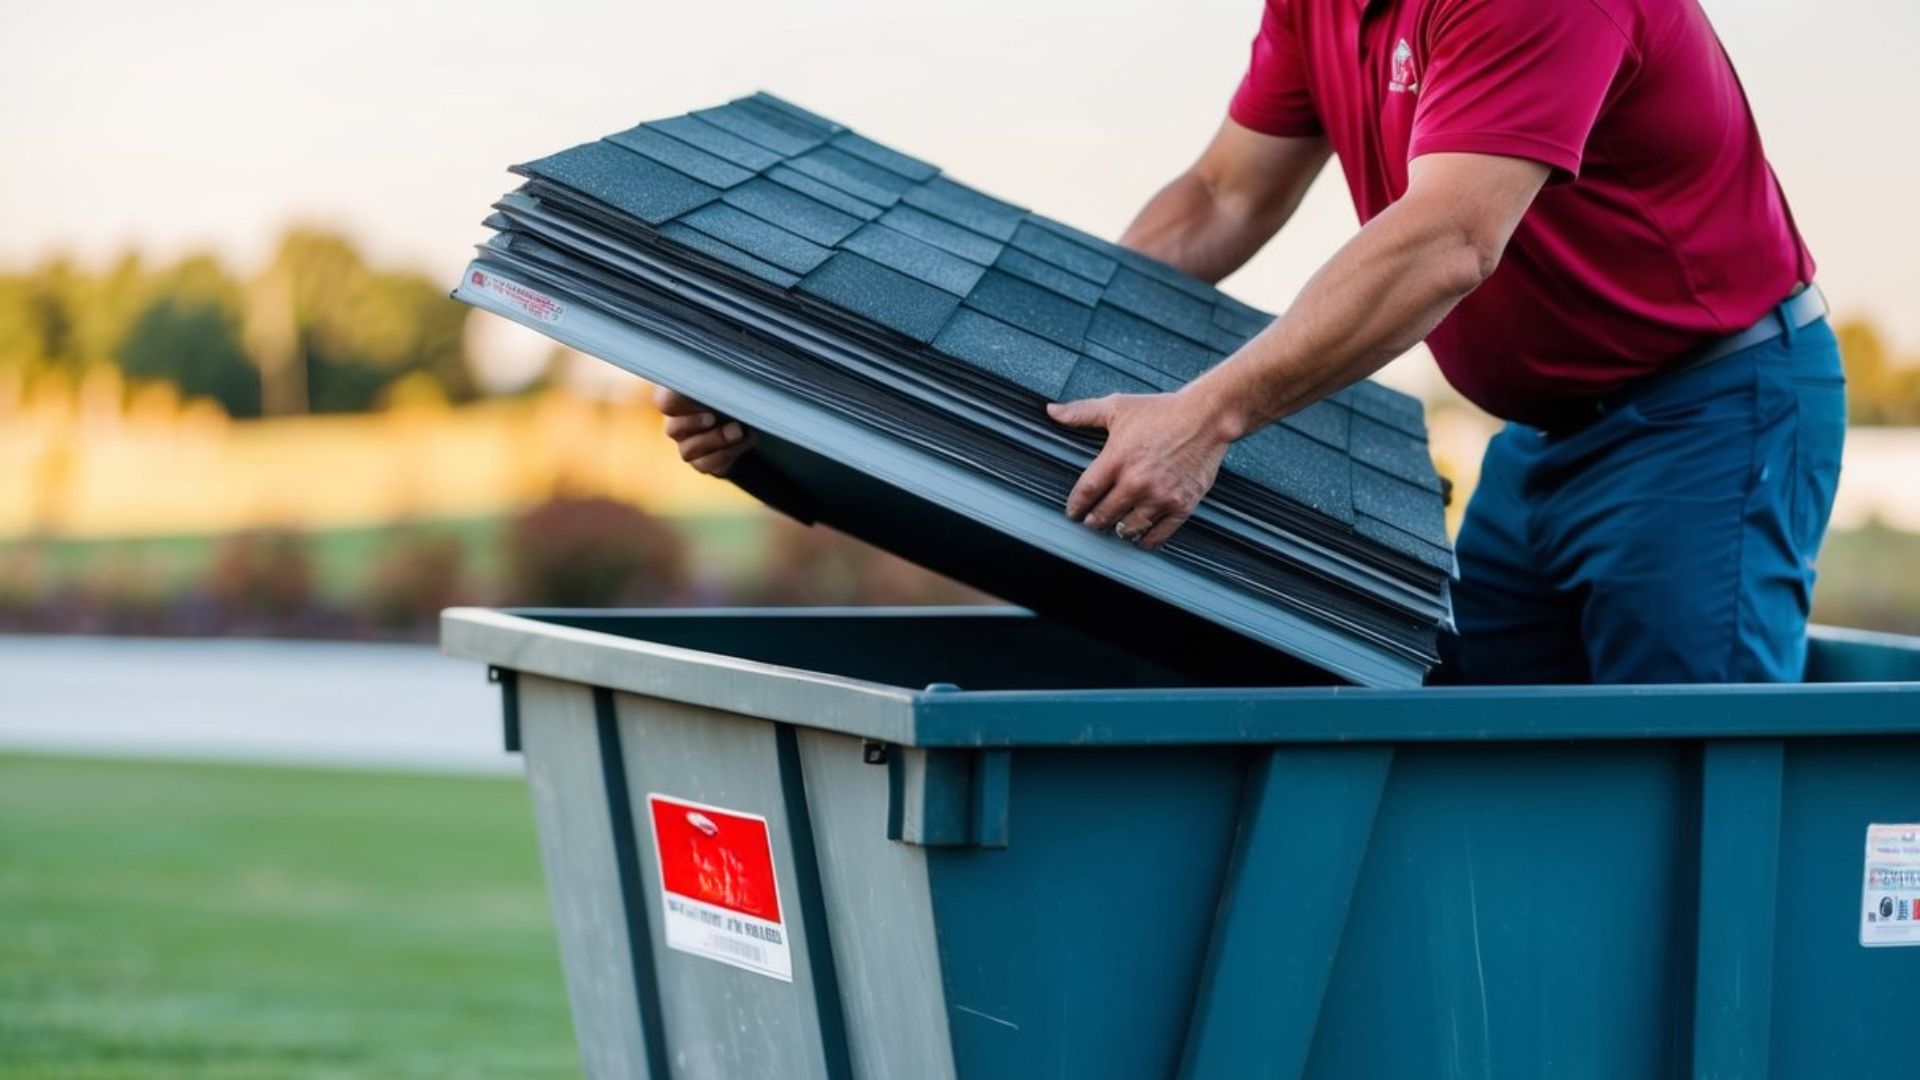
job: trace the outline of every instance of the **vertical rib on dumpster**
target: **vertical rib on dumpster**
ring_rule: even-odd
[[[661,1072],[648,1073],[648,1059],[655,1056],[640,1020],[644,990],[632,967],[632,957],[623,940],[629,916],[614,845],[612,813],[606,799],[605,770],[591,689],[534,676],[518,677],[515,690],[523,715],[522,735],[527,784],[540,836],[543,868],[551,903],[584,1074],[594,1078],[665,1077]]]
[[[665,1052],[665,1031],[660,1002],[660,991],[652,951],[652,937],[647,924],[639,866],[639,852],[618,722],[611,691],[597,687],[593,692],[597,733],[626,922],[626,927],[646,1052],[649,1077],[664,1079],[670,1075]]]
[[[1769,1072],[1784,746],[1778,740],[1713,742],[1706,745],[1702,762],[1698,919],[1694,1015],[1693,1075],[1702,1080],[1763,1080]]]
[[[1276,749],[1256,763],[1242,809],[1242,819],[1189,1025],[1180,1075],[1187,1080],[1300,1076],[1312,1045],[1321,1002],[1344,929],[1352,896],[1391,763],[1390,747],[1316,748]]]
[[[798,901],[803,910],[802,924],[810,929],[805,938],[808,968],[814,973],[813,988],[827,1075],[834,1080],[849,1080],[853,1075],[838,972],[835,965],[815,839],[795,728],[783,723],[775,727],[781,789],[794,849],[794,875],[799,882]]]

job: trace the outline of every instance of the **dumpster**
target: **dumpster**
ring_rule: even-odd
[[[524,755],[581,1053],[591,1077],[777,1078],[1732,1077],[1920,1076],[1920,639],[1837,631],[1818,632],[1802,685],[1369,689],[1332,685],[1206,686],[1066,626],[1012,609],[603,611],[452,609],[443,618],[446,651],[486,663],[502,687],[507,744]]]

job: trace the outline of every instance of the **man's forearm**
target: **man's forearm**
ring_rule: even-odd
[[[1284,315],[1232,357],[1192,383],[1186,390],[1220,425],[1223,437],[1235,440],[1372,373],[1421,340],[1494,269],[1512,227],[1502,219],[1486,227],[1463,227],[1456,193],[1444,192],[1423,198],[1411,194],[1374,219],[1313,276]],[[1535,179],[1525,193],[1528,200],[1539,185]]]
[[[1206,281],[1215,283],[1240,267],[1287,222],[1331,153],[1326,139],[1319,137],[1286,138],[1258,135],[1227,120],[1196,164],[1154,195],[1123,234],[1121,243]]]
[[[1264,230],[1251,224],[1219,200],[1211,187],[1198,175],[1190,171],[1176,178],[1152,198],[1122,235],[1120,244],[1166,263],[1204,281],[1214,284],[1244,264],[1278,229]]]

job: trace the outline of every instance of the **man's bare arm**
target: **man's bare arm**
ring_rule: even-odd
[[[1276,234],[1293,213],[1331,154],[1325,137],[1277,137],[1260,134],[1227,119],[1197,161],[1150,200],[1123,234],[1121,244],[1213,283],[1235,271]]]
[[[1469,154],[1433,154],[1412,161],[1407,193],[1373,220],[1310,279],[1286,314],[1235,356],[1197,380],[1190,388],[1223,421],[1229,439],[1240,437],[1368,375],[1425,338],[1454,306],[1493,273],[1516,226],[1549,176],[1548,166],[1521,159]]]
[[[1116,396],[1049,407],[1057,422],[1108,430],[1108,443],[1071,493],[1066,512],[1097,530],[1115,526],[1156,547],[1184,522],[1212,484],[1229,443],[1371,373],[1427,335],[1450,310],[1494,271],[1515,228],[1550,174],[1547,166],[1519,159],[1470,154],[1433,154],[1412,162],[1408,193],[1368,224],[1311,279],[1285,314],[1240,351],[1177,393]]]

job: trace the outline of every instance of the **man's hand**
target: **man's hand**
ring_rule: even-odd
[[[754,435],[736,422],[710,410],[700,402],[661,386],[656,388],[654,398],[656,405],[666,418],[664,432],[676,442],[681,458],[702,473],[723,477],[736,460],[754,446]]]
[[[1112,529],[1122,538],[1152,549],[1161,546],[1188,519],[1212,485],[1230,442],[1209,405],[1198,394],[1183,392],[1142,395],[1116,395],[1048,406],[1049,415],[1057,422],[1074,427],[1106,429],[1107,443],[1072,491],[1066,508],[1068,516],[1097,531]]]

